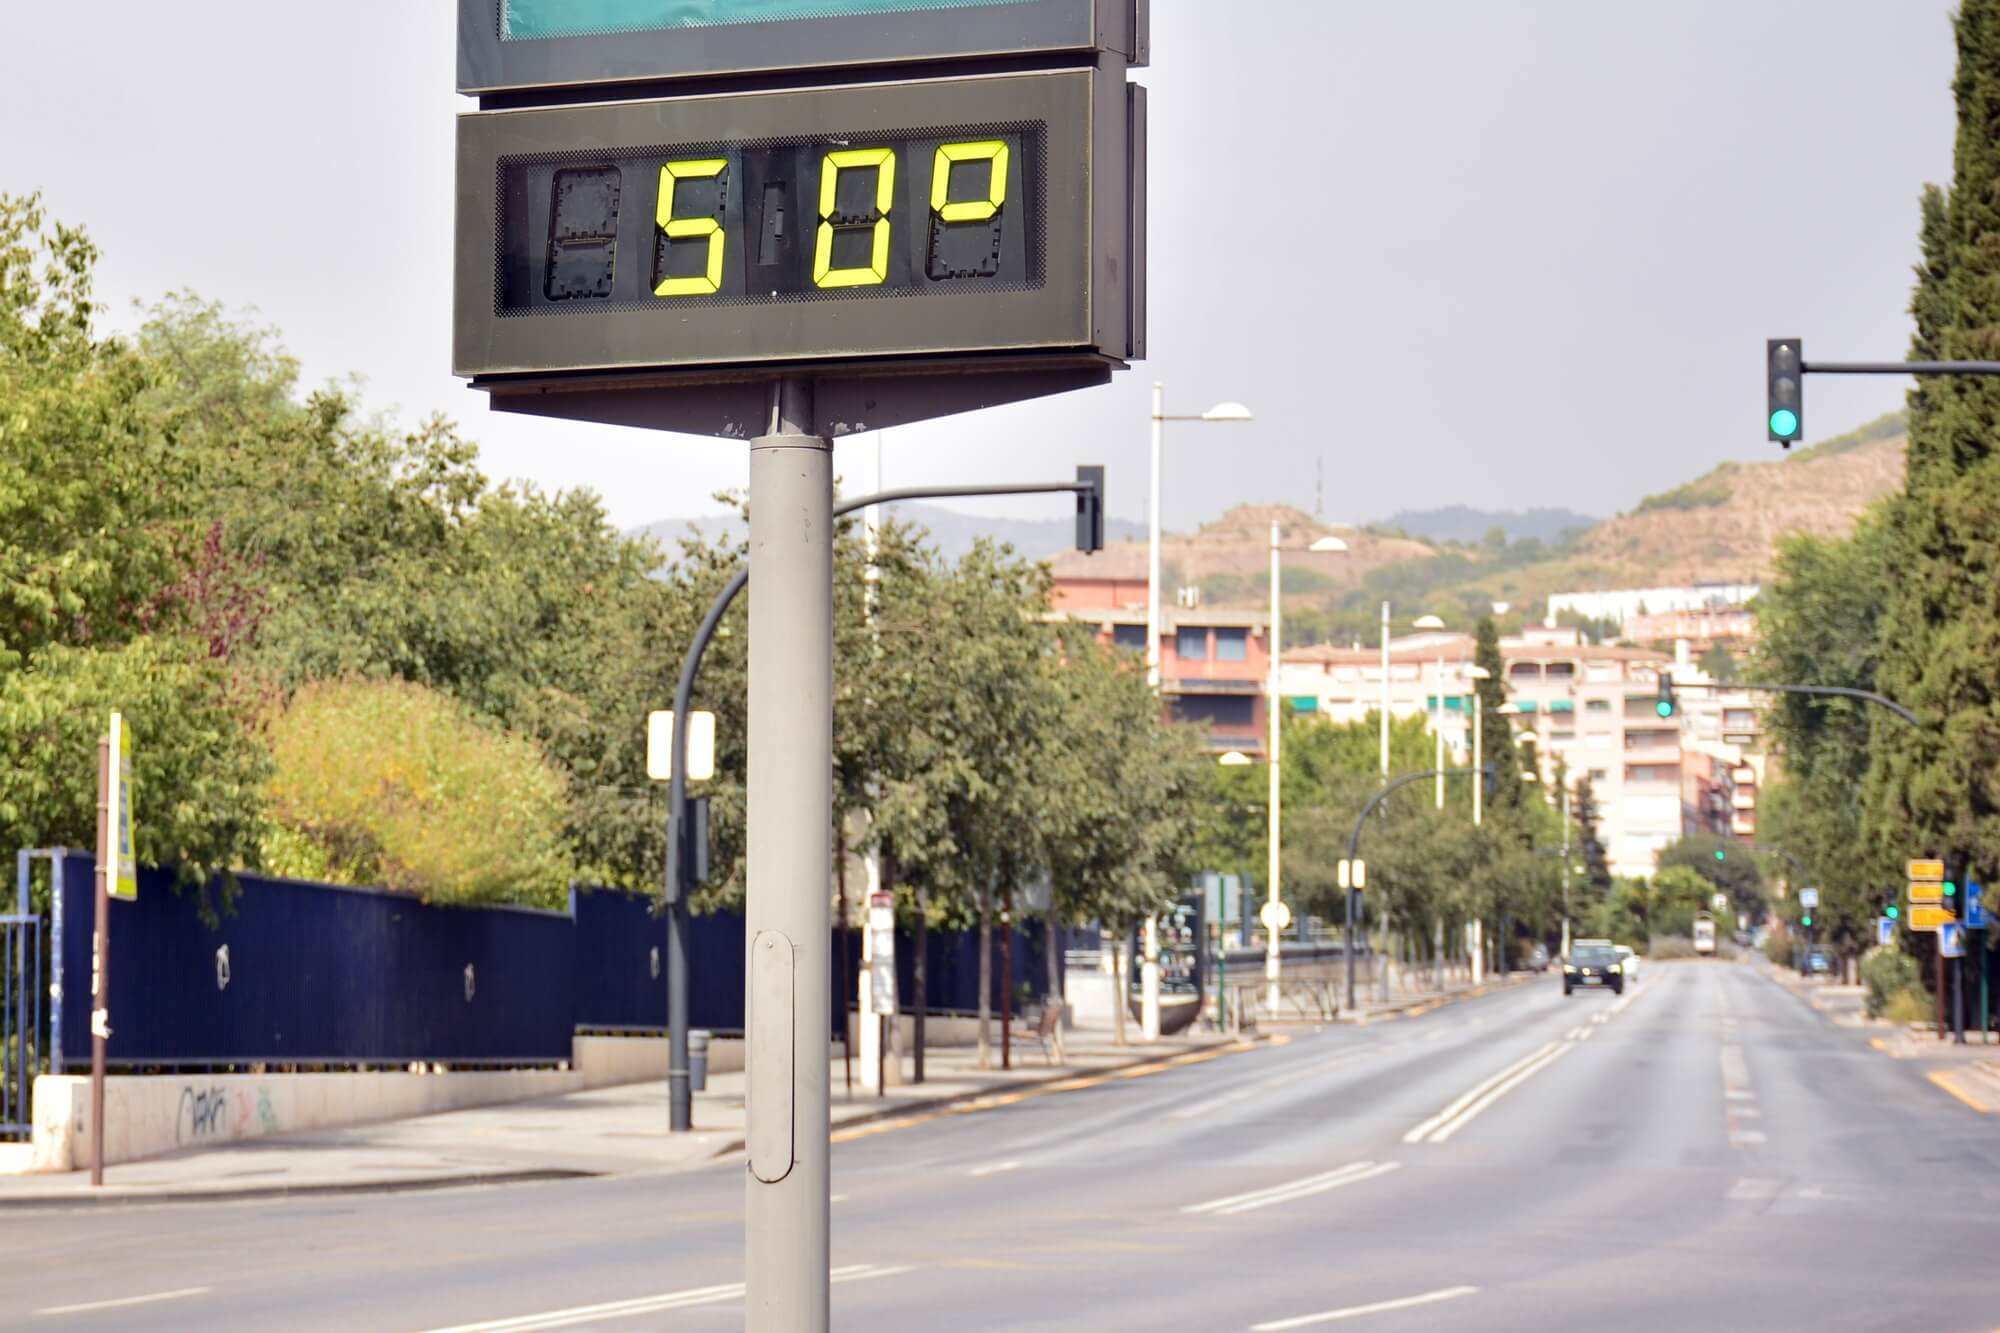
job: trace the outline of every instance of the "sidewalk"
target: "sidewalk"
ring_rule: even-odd
[[[1869,1033],[1869,1046],[1892,1059],[1916,1062],[1927,1068],[1927,1077],[1952,1095],[1983,1112],[2000,1113],[2000,1043],[1979,1044],[1977,1031],[1969,1032],[1966,1045],[1940,1038],[1928,1024],[1914,1027],[1866,1017],[1864,987],[1802,976],[1764,961],[1757,965],[1773,983],[1797,996],[1832,1023]]]
[[[691,1169],[740,1149],[745,1131],[744,1074],[711,1074],[706,1091],[694,1095],[693,1132],[670,1135],[665,1083],[654,1081],[531,1101],[316,1133],[247,1140],[109,1167],[102,1189],[91,1189],[88,1170],[54,1175],[0,1176],[0,1208],[229,1199],[301,1193],[330,1193],[429,1188]],[[858,1075],[850,1096],[841,1060],[832,1063],[832,1116],[836,1139],[871,1132],[865,1128],[957,1103],[970,1111],[997,1094],[1010,1100],[1087,1085],[1096,1076],[1137,1077],[1250,1049],[1264,1039],[1207,1034],[1118,1047],[1104,1033],[1069,1033],[1066,1065],[1050,1066],[1031,1034],[1013,1044],[1012,1070],[977,1070],[973,1047],[932,1049],[927,1056],[927,1083],[895,1087],[879,1098],[862,1090]]]

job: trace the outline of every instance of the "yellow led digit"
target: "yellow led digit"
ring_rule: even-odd
[[[713,216],[675,217],[675,197],[678,181],[718,178],[728,165],[724,158],[670,162],[662,165],[657,218],[657,225],[670,241],[708,237],[705,273],[665,278],[655,288],[656,296],[707,295],[719,292],[722,280],[726,237],[719,220]],[[721,210],[722,202],[718,199],[717,210]]]
[[[930,208],[946,223],[988,221],[995,215],[1005,201],[1009,150],[1005,141],[982,141],[941,145],[936,152]],[[990,164],[986,198],[952,202],[948,199],[951,169],[953,163],[984,160]]]
[[[822,164],[819,200],[819,222],[815,250],[813,281],[818,288],[834,288],[881,284],[887,279],[895,164],[894,150],[885,147],[841,150],[828,153]],[[836,210],[839,176],[844,170],[878,168],[873,218],[843,218]],[[870,266],[838,268],[832,266],[833,239],[837,228],[872,224],[873,229]]]

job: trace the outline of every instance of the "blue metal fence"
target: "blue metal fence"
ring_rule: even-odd
[[[175,891],[168,872],[145,870],[137,901],[111,903],[111,1064],[123,1068],[267,1065],[548,1064],[569,1059],[575,1031],[663,1031],[666,1021],[664,923],[649,897],[602,889],[573,889],[568,912],[427,906],[404,894],[245,875],[233,910],[213,925],[202,922],[193,893]],[[47,1048],[50,1072],[88,1064],[94,859],[80,852],[54,852],[52,860],[48,981],[44,990],[38,917],[0,917],[5,1013],[0,1019],[1,1134],[16,1117],[26,1123],[26,1081]],[[729,1034],[743,1030],[746,937],[743,918],[725,914],[692,919],[691,1022],[696,1027]],[[977,1007],[978,943],[976,932],[929,931],[928,994],[933,1013],[968,1013]],[[836,1034],[855,996],[860,932],[834,933],[833,1002]],[[1013,982],[1047,990],[1040,922],[1016,926],[1011,946]],[[906,1004],[914,994],[914,943],[907,930],[898,932],[899,987]],[[996,930],[991,1002],[997,1011],[1003,986]],[[38,1038],[43,993],[52,994],[46,1042]]]
[[[245,876],[234,910],[212,928],[202,923],[192,894],[175,892],[168,872],[141,870],[138,901],[110,903],[110,1061],[120,1066],[317,1065],[397,1064],[424,1060],[464,1065],[553,1063],[571,1058],[575,952],[567,914],[510,908],[467,910],[423,905],[407,895]],[[66,852],[52,906],[60,946],[53,965],[58,998],[57,1064],[88,1062],[94,859]]]

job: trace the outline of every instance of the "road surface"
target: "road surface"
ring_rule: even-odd
[[[1287,1043],[1132,1079],[1112,1076],[972,1114],[943,1115],[842,1141],[834,1155],[835,1326],[855,1330],[1483,1330],[1996,1329],[2000,1290],[1978,1241],[2000,1214],[2000,1126],[1823,1020],[1749,964],[1692,962],[1653,966],[1626,998],[1585,992],[1565,1001],[1555,978],[1397,1022],[1297,1034]],[[0,1323],[49,1330],[152,1328],[343,1330],[727,1329],[741,1326],[742,1165],[731,1161],[702,1171],[411,1194],[1,1214]]]

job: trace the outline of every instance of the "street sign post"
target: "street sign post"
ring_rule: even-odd
[[[1887,917],[1877,917],[1876,922],[1876,933],[1878,946],[1886,947],[1892,945],[1895,939],[1896,922]]]
[[[1819,889],[1812,887],[1801,888],[1798,895],[1800,907],[1810,910],[1818,907],[1820,900]]]
[[[1944,899],[1942,882],[1912,881],[1908,885],[1909,900],[1913,903],[1938,903]]]
[[[1945,866],[1943,860],[1931,859],[1912,859],[1906,863],[1906,873],[1909,880],[1941,883],[1945,878]]]
[[[1984,930],[1988,925],[1988,913],[1983,900],[1983,886],[1976,883],[1966,883],[1965,888],[1965,920],[1967,929]]]
[[[1956,921],[1940,922],[1938,929],[1938,947],[1942,957],[1956,959],[1965,957],[1965,927]]]

